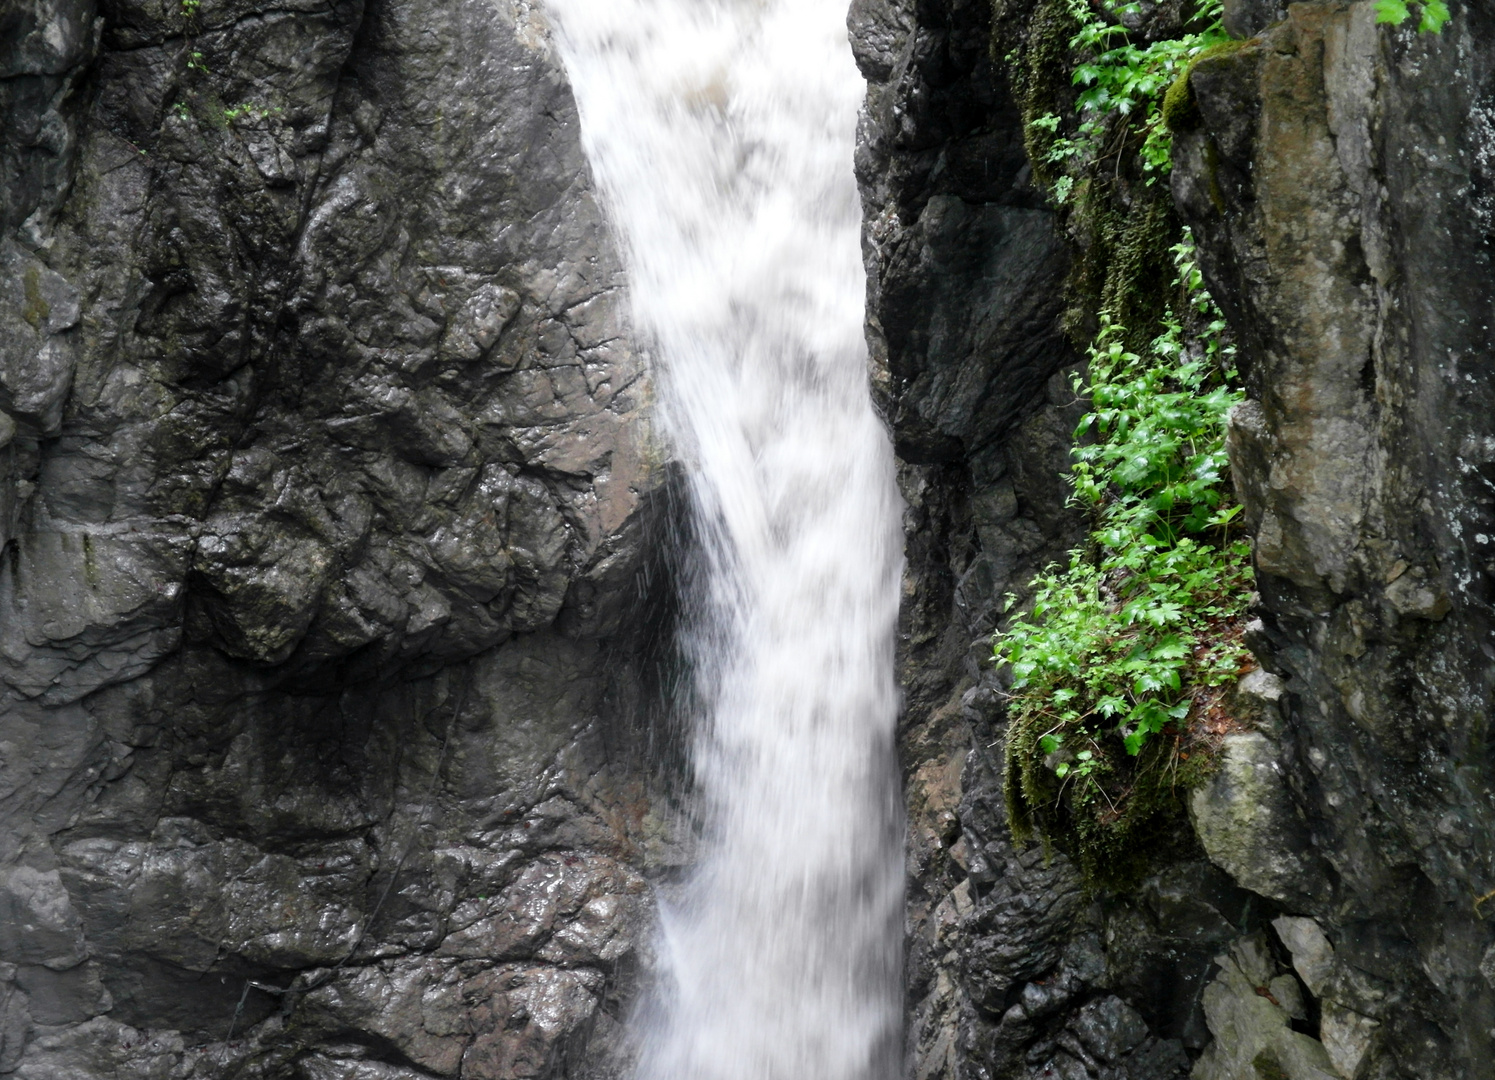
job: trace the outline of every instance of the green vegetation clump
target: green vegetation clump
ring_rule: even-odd
[[[1176,314],[1144,351],[1125,348],[1119,327],[1106,323],[1089,353],[1088,376],[1075,382],[1093,408],[1081,421],[1071,478],[1076,501],[1090,509],[1094,525],[1086,546],[1072,553],[1068,567],[1052,567],[1035,581],[1033,610],[1012,620],[995,641],[996,658],[1011,665],[1013,682],[1006,747],[1006,795],[1012,829],[1023,840],[1037,831],[1071,851],[1094,883],[1121,883],[1142,867],[1152,834],[1165,832],[1178,810],[1177,794],[1207,770],[1214,743],[1209,726],[1229,723],[1220,710],[1225,691],[1250,664],[1239,636],[1251,585],[1250,552],[1234,521],[1241,507],[1230,502],[1224,439],[1226,414],[1241,398],[1222,319],[1203,288],[1189,243],[1177,244]]]
[[[1415,7],[1419,10],[1418,33],[1440,33],[1444,25],[1451,17],[1450,12],[1445,0],[1426,0],[1420,3],[1410,3],[1406,0],[1376,0],[1377,23],[1401,25],[1411,16],[1411,8]]]
[[[1094,885],[1123,885],[1141,875],[1180,828],[1181,793],[1209,772],[1218,737],[1239,724],[1229,714],[1230,687],[1251,662],[1241,638],[1252,581],[1250,554],[1235,517],[1223,444],[1226,414],[1242,397],[1226,325],[1207,293],[1163,179],[1171,168],[1172,136],[1198,119],[1189,74],[1201,60],[1245,46],[1224,34],[1220,0],[1205,0],[1188,16],[1126,0],[993,0],[992,57],[1003,64],[1021,112],[1031,169],[1069,232],[1075,256],[1068,281],[1066,329],[1088,357],[1087,373],[1074,387],[1092,406],[1079,428],[1072,477],[1075,499],[1093,515],[1088,543],[1034,581],[1033,607],[1014,616],[994,641],[995,654],[1014,674],[1004,757],[1010,826],[1019,840],[1038,834],[1072,854]],[[1376,0],[1378,21],[1400,25],[1417,8],[1420,31],[1438,32],[1449,17],[1444,0]]]
[[[1222,6],[1219,0],[1206,0],[1176,35],[1139,45],[1124,21],[1141,13],[1141,2],[1093,7],[1085,0],[1042,0],[1033,22],[1018,79],[1030,154],[1055,203],[1064,203],[1100,160],[1115,160],[1119,170],[1122,157],[1134,157],[1149,184],[1170,170],[1171,134],[1163,116],[1163,93],[1206,51],[1230,42],[1221,25]],[[1040,87],[1056,78],[1052,26],[1064,26],[1073,31],[1066,44],[1068,78],[1075,88],[1072,119],[1055,107],[1057,94],[1043,92]],[[1040,114],[1039,105],[1051,106]]]
[[[1006,792],[1011,828],[1020,840],[1038,834],[1067,851],[1094,885],[1124,885],[1142,874],[1180,827],[1181,792],[1208,772],[1219,735],[1233,725],[1225,706],[1229,688],[1250,662],[1240,638],[1252,582],[1249,553],[1231,499],[1224,439],[1225,415],[1242,397],[1226,325],[1207,293],[1163,179],[1171,167],[1172,113],[1165,99],[1200,58],[1240,45],[1224,35],[1218,0],[1208,0],[1183,21],[1143,23],[1140,5],[1039,0],[1004,54],[1023,115],[1032,167],[1070,233],[1076,256],[1067,285],[1070,335],[1088,356],[1087,372],[1074,386],[1092,405],[1076,434],[1072,497],[1092,513],[1088,543],[1034,581],[1033,607],[1014,616],[995,639],[995,654],[1014,674],[1006,742]],[[994,49],[1013,28],[994,24]],[[1194,106],[1175,91],[1173,106]]]
[[[1166,184],[1157,182],[1169,172],[1172,135],[1164,120],[1163,99],[1167,90],[1198,56],[1228,40],[1222,28],[1219,0],[1207,0],[1185,21],[1128,29],[1143,17],[1140,3],[1092,4],[1084,0],[1037,0],[1020,28],[1002,0],[995,0],[992,49],[1004,62],[1024,122],[1025,145],[1037,183],[1045,189],[1071,235],[1075,254],[1067,284],[1066,330],[1080,348],[1095,340],[1103,318],[1123,330],[1127,347],[1143,349],[1161,329],[1166,316],[1168,283],[1173,275],[1167,252],[1183,235]]]

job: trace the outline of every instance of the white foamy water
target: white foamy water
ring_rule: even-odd
[[[897,695],[892,669],[901,559],[900,510],[889,440],[870,403],[862,325],[864,286],[852,161],[857,110],[864,90],[846,42],[846,0],[547,0],[581,112],[583,140],[627,259],[636,327],[657,361],[661,426],[687,467],[706,574],[688,641],[702,707],[694,719],[693,768],[704,838],[699,864],[679,898],[663,910],[658,1002],[640,1017],[641,1080],[884,1080],[901,1072],[902,829],[893,748]]]

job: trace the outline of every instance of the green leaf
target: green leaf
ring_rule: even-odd
[[[1376,22],[1380,24],[1401,25],[1410,15],[1408,4],[1403,0],[1375,0]]]
[[[1062,779],[1110,773],[1105,747],[1117,737],[1133,757],[1170,725],[1187,723],[1196,689],[1229,681],[1246,653],[1236,640],[1218,636],[1218,622],[1241,617],[1251,587],[1250,548],[1227,532],[1242,510],[1230,497],[1229,461],[1223,447],[1226,415],[1242,399],[1226,324],[1207,292],[1188,235],[1171,249],[1179,277],[1154,339],[1142,348],[1110,312],[1100,312],[1084,375],[1073,378],[1072,389],[1090,405],[1076,428],[1071,487],[1074,502],[1093,516],[1089,536],[1063,567],[1051,567],[1030,584],[1034,594],[1026,616],[1011,619],[993,646],[1013,668],[1012,731],[1027,737],[1008,739],[1009,766],[1020,778],[1039,768]],[[1066,0],[1076,26],[1070,46],[1084,57],[1072,70],[1077,116],[1070,121],[1050,112],[1028,123],[1054,175],[1048,195],[1053,204],[1079,201],[1085,213],[1116,147],[1120,147],[1119,167],[1139,164],[1148,184],[1170,168],[1171,140],[1162,122],[1160,98],[1192,60],[1224,40],[1218,0],[1200,0],[1198,22],[1205,30],[1139,46],[1121,23],[1123,4]],[[1097,796],[1095,787],[1062,785],[1059,797],[1080,808]],[[1043,761],[1066,743],[1093,747],[1048,770]],[[1131,779],[1124,770],[1106,796],[1125,799]],[[1409,18],[1415,0],[1391,0]],[[1072,138],[1054,138],[1068,123],[1075,123]],[[1425,21],[1438,16],[1419,3]],[[1158,767],[1150,755],[1139,766]]]
[[[1427,0],[1422,6],[1421,17],[1418,28],[1419,32],[1441,33],[1442,28],[1449,20],[1451,16],[1445,0]]]
[[[1177,634],[1169,634],[1159,641],[1150,651],[1150,655],[1153,660],[1163,660],[1180,659],[1188,656],[1190,651],[1189,645]]]

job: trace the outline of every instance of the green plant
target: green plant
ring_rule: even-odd
[[[1141,352],[1126,348],[1121,327],[1105,320],[1089,352],[1088,372],[1074,387],[1092,403],[1079,426],[1071,478],[1075,501],[1091,510],[1093,526],[1086,546],[1072,553],[1068,567],[1052,567],[1035,580],[1032,611],[1014,618],[994,640],[995,657],[1010,665],[1013,679],[1005,753],[1009,818],[1019,838],[1036,831],[1074,846],[1091,878],[1116,880],[1133,855],[1128,842],[1167,811],[1175,789],[1207,762],[1209,748],[1190,724],[1212,709],[1249,660],[1239,635],[1251,582],[1249,546],[1236,534],[1239,506],[1231,505],[1223,440],[1226,414],[1241,399],[1224,322],[1205,291],[1187,236],[1172,252],[1178,272],[1164,330]]]
[[[262,121],[282,112],[280,107],[269,107],[248,103],[241,103],[236,105],[224,107],[221,114],[224,121],[230,123],[243,119],[258,121]]]
[[[201,4],[201,0],[179,0],[179,10],[182,17],[187,18],[195,17],[199,12]]]
[[[1420,15],[1417,28],[1419,32],[1441,33],[1442,28],[1451,16],[1446,0],[1426,0],[1420,3],[1403,0],[1376,0],[1375,5],[1378,23],[1401,25],[1411,16],[1411,8],[1418,8]]]
[[[1035,0],[1029,14],[1018,16],[1005,0],[993,0],[992,56],[1005,63],[1023,121],[1024,141],[1036,182],[1048,193],[1073,241],[1074,256],[1066,283],[1065,329],[1081,349],[1094,342],[1102,314],[1124,329],[1125,345],[1134,351],[1146,346],[1161,329],[1170,277],[1168,249],[1179,240],[1180,228],[1166,185],[1156,181],[1170,169],[1171,132],[1163,120],[1163,98],[1179,73],[1203,53],[1223,41],[1218,0],[1206,0],[1198,8],[1111,3],[1107,0]]]
[[[1069,75],[1073,84],[1081,88],[1074,102],[1078,123],[1072,135],[1059,135],[1063,120],[1053,111],[1028,119],[1029,144],[1048,141],[1040,155],[1051,176],[1050,196],[1062,204],[1074,188],[1078,172],[1097,161],[1124,153],[1130,140],[1137,143],[1134,150],[1148,183],[1171,169],[1171,129],[1164,119],[1164,94],[1198,56],[1228,41],[1221,24],[1221,0],[1203,0],[1189,24],[1200,28],[1140,46],[1122,20],[1141,12],[1140,2],[1093,7],[1085,0],[1065,0],[1076,30],[1067,43],[1072,54],[1080,58]]]

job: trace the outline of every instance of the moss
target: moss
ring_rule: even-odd
[[[1065,284],[1064,331],[1082,349],[1093,342],[1103,317],[1123,329],[1126,348],[1139,352],[1161,332],[1175,294],[1176,269],[1171,252],[1184,236],[1165,178],[1144,169],[1141,151],[1146,136],[1135,116],[1114,116],[1095,138],[1094,156],[1064,164],[1048,161],[1057,140],[1076,133],[1074,71],[1081,58],[1069,46],[1081,27],[1069,0],[993,0],[991,48],[994,65],[1005,72],[1023,123],[1024,144],[1035,182],[1049,190],[1066,175],[1073,183],[1056,212],[1072,243],[1072,262]],[[1060,779],[1038,746],[1049,722],[1013,708],[1006,737],[1004,788],[1010,828],[1018,841],[1040,838],[1073,858],[1091,889],[1126,888],[1194,843],[1183,809],[1184,794],[1213,770],[1212,745],[1184,731],[1151,740],[1137,757],[1129,757],[1116,736],[1097,736],[1093,771],[1085,778]],[[1159,106],[1170,132],[1198,121],[1189,75],[1197,62],[1241,49],[1247,42],[1227,42],[1204,50],[1172,85]],[[1057,125],[1034,123],[1050,116],[1060,117]]]
[[[1162,119],[1168,130],[1175,133],[1193,127],[1198,119],[1197,103],[1190,82],[1193,64],[1189,64],[1170,86],[1164,96],[1161,108]]]
[[[1182,231],[1167,190],[1158,184],[1147,191],[1148,198],[1125,217],[1116,236],[1105,271],[1098,310],[1115,324],[1134,332],[1129,334],[1139,345],[1152,340],[1166,313],[1176,274],[1170,250],[1181,239]]]
[[[1120,168],[1142,136],[1125,128],[1124,117],[1106,143],[1120,142],[1114,172],[1092,167],[1076,180],[1060,212],[1072,240],[1073,259],[1066,283],[1065,332],[1082,349],[1094,338],[1102,313],[1126,329],[1129,347],[1146,343],[1158,333],[1173,273],[1168,252],[1182,234],[1165,185],[1135,177]],[[1076,58],[1069,45],[1081,27],[1069,0],[1037,0],[1025,11],[1005,0],[992,0],[991,52],[995,64],[1005,69],[1022,118],[1025,149],[1035,182],[1050,189],[1065,172],[1047,159],[1062,131],[1034,124],[1046,116],[1073,117],[1075,95],[1073,74]]]
[[[1290,1076],[1273,1055],[1270,1050],[1264,1050],[1255,1057],[1252,1062],[1252,1067],[1257,1080],[1290,1080]]]
[[[1075,344],[1084,348],[1094,337],[1102,315],[1124,330],[1127,347],[1138,350],[1157,335],[1169,302],[1176,273],[1170,251],[1183,235],[1167,189],[1161,185],[1133,186],[1125,192],[1115,180],[1091,179],[1075,185],[1068,223],[1076,248],[1066,284],[1067,308],[1064,327]]]
[[[1045,186],[1052,185],[1057,176],[1047,158],[1055,140],[1055,133],[1035,126],[1034,121],[1046,116],[1070,111],[1073,100],[1071,75],[1072,67],[1069,43],[1081,27],[1067,0],[1038,0],[1030,17],[1025,38],[1014,54],[1013,83],[1023,125],[1025,149],[1036,180]],[[996,39],[996,20],[994,16],[994,43]]]
[[[1205,149],[1205,166],[1211,203],[1217,214],[1224,215],[1226,211],[1226,203],[1219,179],[1220,158],[1217,144],[1211,139],[1206,142]]]
[[[1059,781],[1037,748],[1043,725],[1018,714],[1010,722],[1004,756],[1004,793],[1011,832],[1020,843],[1040,837],[1076,862],[1086,886],[1093,890],[1126,890],[1148,875],[1164,856],[1189,850],[1193,843],[1184,812],[1184,795],[1214,771],[1215,757],[1208,746],[1191,741],[1185,752],[1185,736],[1152,739],[1135,759],[1125,755],[1118,739],[1106,739],[1099,769],[1087,779]]]
[[[1223,42],[1207,48],[1191,60],[1165,93],[1161,108],[1162,121],[1170,132],[1189,130],[1199,122],[1197,103],[1190,80],[1197,65],[1205,59],[1235,53],[1255,39]]]
[[[25,297],[25,303],[22,313],[25,320],[36,329],[40,330],[43,324],[50,316],[50,307],[40,292],[40,270],[33,265],[27,269],[23,276],[23,286]]]
[[[100,586],[99,575],[94,553],[92,539],[88,533],[84,533],[82,537],[82,545],[85,580],[90,587],[96,589]]]

